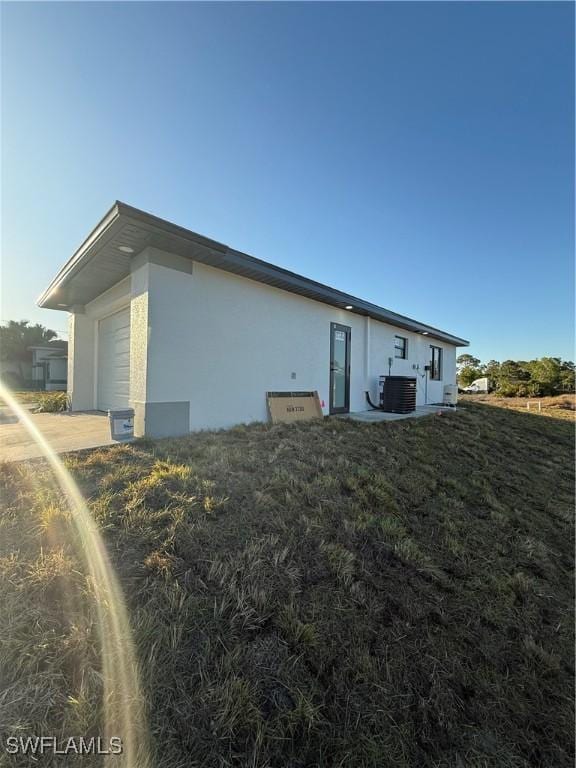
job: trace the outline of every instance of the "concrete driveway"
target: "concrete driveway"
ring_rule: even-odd
[[[38,429],[57,453],[61,453],[112,444],[117,442],[111,439],[108,416],[101,412],[85,412],[81,413],[50,413],[30,414],[31,418]],[[0,414],[0,461],[18,461],[42,456],[42,452],[23,426],[8,409],[2,407]]]

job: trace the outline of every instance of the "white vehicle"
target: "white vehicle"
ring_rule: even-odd
[[[488,377],[483,377],[473,381],[470,385],[461,390],[465,393],[489,393],[489,382]]]

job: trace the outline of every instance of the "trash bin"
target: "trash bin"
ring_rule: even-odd
[[[133,438],[134,430],[134,413],[133,409],[123,409],[121,410],[109,410],[108,413],[110,425],[111,436],[113,440],[125,440]]]

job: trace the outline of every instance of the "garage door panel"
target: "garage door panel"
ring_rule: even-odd
[[[128,407],[130,379],[130,312],[127,308],[121,311],[101,320],[99,324],[98,349],[98,383],[97,400],[99,409],[104,410]]]

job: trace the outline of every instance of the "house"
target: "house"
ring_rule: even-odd
[[[466,340],[354,297],[251,256],[117,201],[53,280],[38,302],[41,307],[69,311],[68,389],[72,410],[134,408],[136,435],[164,436],[267,419],[266,391],[318,390],[325,414],[367,410],[366,391],[377,397],[379,375],[390,373],[417,377],[417,404],[441,402],[445,383],[456,384],[456,347],[468,345]]]
[[[67,390],[67,342],[61,341],[54,341],[45,346],[33,346],[28,348],[32,353],[31,368],[31,374],[32,384],[34,389],[49,391]]]
[[[22,360],[9,359],[0,361],[0,378],[13,389],[22,389],[38,391],[44,391],[67,390],[67,342],[59,340],[53,340],[44,345],[27,347],[28,359]]]

